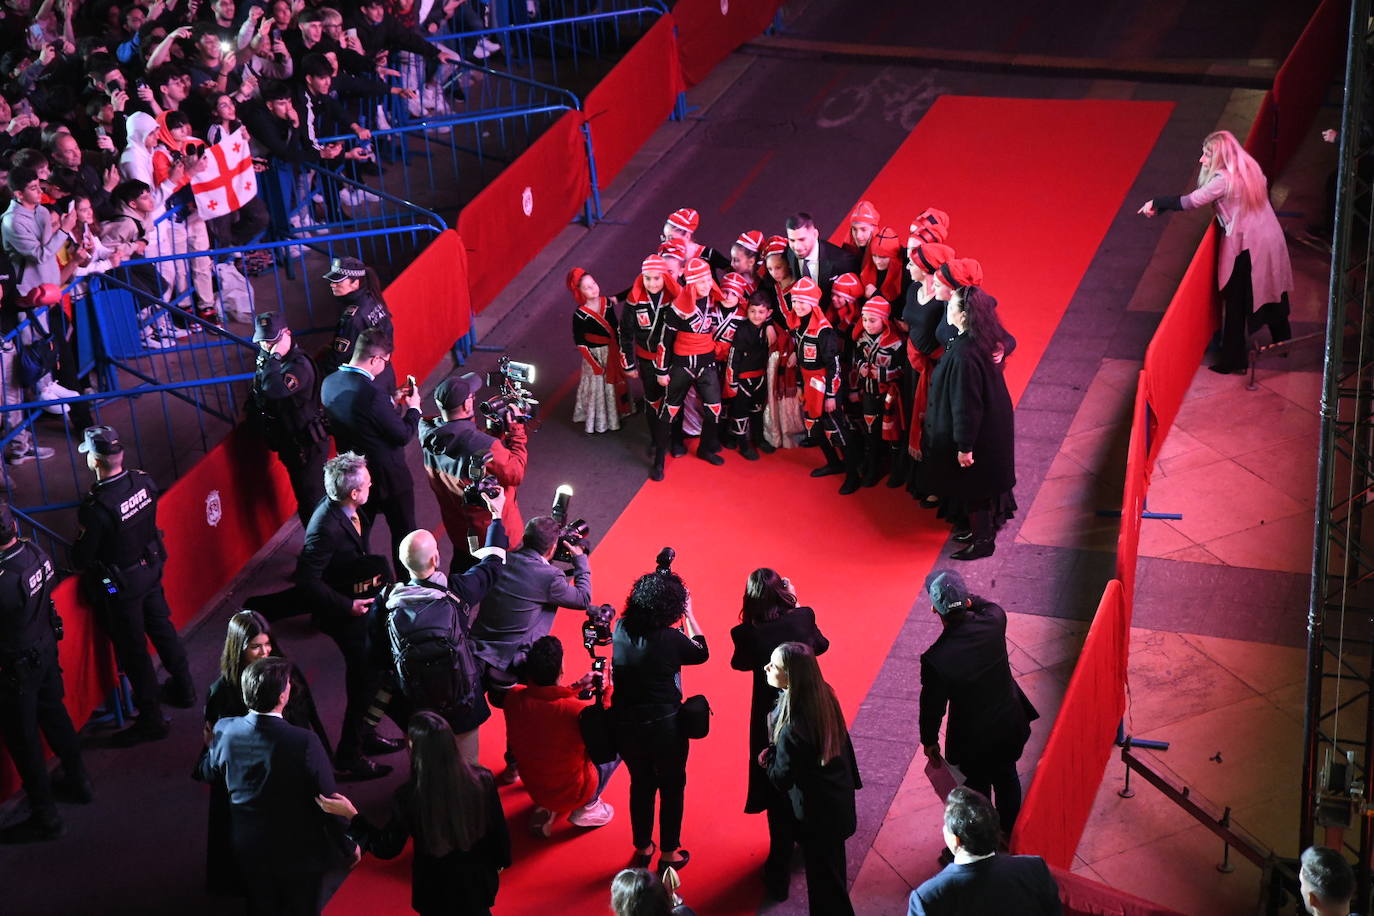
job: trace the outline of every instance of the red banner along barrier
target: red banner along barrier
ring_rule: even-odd
[[[684,89],[678,55],[675,21],[671,15],[665,15],[645,34],[588,95],[584,103],[585,117],[592,134],[599,187],[606,188],[652,134],[670,115],[680,92]]]
[[[770,26],[781,4],[780,0],[679,0],[671,11],[677,24],[679,52],[683,78],[689,87],[700,83],[718,63],[739,47],[757,36]]]

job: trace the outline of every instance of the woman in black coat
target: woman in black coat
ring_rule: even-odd
[[[771,783],[788,797],[797,825],[797,837],[803,851],[807,881],[809,912],[815,916],[842,916],[855,913],[847,892],[846,839],[856,831],[855,793],[862,786],[852,746],[836,695],[822,677],[815,655],[808,645],[789,641],[776,648],[766,669],[769,683],[782,691],[769,723],[772,744],[760,754],[760,764],[766,768]]]
[[[1004,330],[996,314],[996,300],[977,286],[958,287],[957,270],[950,274],[948,264],[941,268],[942,281],[955,287],[947,307],[947,320],[957,333],[949,340],[932,373],[922,439],[922,489],[939,497],[939,515],[955,527],[954,538],[968,545],[952,555],[954,559],[973,560],[993,554],[996,532],[1014,513],[1016,505],[1012,492],[1016,482],[1013,408],[1001,368],[1001,360],[1015,347],[1015,340]]]
[[[270,624],[262,615],[245,609],[231,616],[220,661],[220,677],[208,688],[205,712],[204,736],[207,749],[216,723],[223,718],[246,716],[248,711],[240,690],[240,677],[243,670],[261,658],[282,654],[272,637]],[[208,827],[206,886],[210,894],[243,895],[243,882],[233,853],[230,834],[230,800],[223,781],[211,785]],[[332,755],[328,738],[304,674],[293,664],[291,674],[291,693],[282,717],[292,725],[314,731],[328,754]]]
[[[730,630],[734,648],[730,666],[736,670],[752,672],[752,692],[749,726],[748,790],[745,813],[766,813],[769,830],[770,848],[763,870],[764,883],[773,899],[786,900],[789,894],[791,856],[796,840],[794,822],[789,800],[772,785],[758,760],[759,754],[771,743],[767,720],[780,691],[769,683],[764,670],[777,646],[789,641],[809,645],[817,656],[829,649],[829,642],[818,628],[813,608],[797,605],[798,600],[789,580],[768,568],[760,568],[751,573],[746,588],[741,613],[741,623]]]
[[[668,570],[643,575],[635,582],[613,637],[613,688],[611,712],[616,748],[630,773],[630,813],[635,850],[628,867],[647,868],[657,847],[659,857],[657,872],[669,867],[682,870],[691,854],[680,846],[689,741],[677,724],[678,711],[682,705],[680,667],[705,663],[710,654],[690,606],[689,595],[679,576]],[[656,800],[659,808],[659,839],[656,847],[652,834]]]
[[[358,813],[351,801],[340,793],[316,799],[325,812],[350,818],[349,833],[362,849],[384,860],[397,857],[410,839],[415,840],[412,868],[412,908],[422,916],[489,916],[498,891],[499,872],[511,864],[510,836],[493,775],[486,768],[468,763],[457,751],[454,733],[440,714],[423,710],[411,718],[407,732],[411,755],[411,778],[395,793],[389,820],[380,828]]]

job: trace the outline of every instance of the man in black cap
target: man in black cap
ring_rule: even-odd
[[[948,708],[945,757],[963,772],[968,787],[994,800],[1003,832],[1009,837],[1021,804],[1021,787],[1016,765],[1030,735],[1030,723],[1039,715],[1012,677],[1006,643],[1007,616],[1000,606],[970,594],[961,577],[951,570],[934,570],[925,582],[934,610],[943,624],[943,632],[921,657],[920,739],[927,757],[937,766],[942,763],[938,730]]]
[[[134,725],[115,736],[116,747],[165,738],[169,732],[161,711],[162,701],[184,709],[195,704],[196,695],[183,646],[173,624],[161,581],[166,554],[156,520],[158,489],[150,476],[140,469],[124,470],[124,450],[113,427],[106,426],[87,427],[79,451],[84,453],[97,481],[78,507],[78,533],[71,549],[72,566],[82,574],[82,583],[111,637],[119,663],[130,681],[139,715]],[[160,690],[146,641],[151,640],[171,678]]]
[[[0,500],[0,734],[19,773],[29,802],[30,817],[0,830],[0,843],[17,843],[55,839],[65,832],[54,798],[82,803],[91,801],[91,784],[83,765],[77,735],[63,703],[64,690],[58,656],[61,622],[50,597],[55,573],[49,556],[33,542],[20,538],[8,504]],[[50,779],[43,746],[44,738],[64,765],[62,778]]]
[[[341,310],[336,333],[328,349],[321,355],[321,371],[326,376],[349,361],[359,334],[370,328],[380,329],[389,337],[393,336],[392,317],[382,297],[382,292],[375,273],[360,260],[352,257],[333,258],[329,270],[322,276],[330,285],[331,292],[339,301]],[[394,371],[388,365],[379,376],[384,388],[390,390],[396,387]]]
[[[479,428],[475,419],[475,396],[482,386],[482,377],[475,372],[446,378],[435,389],[434,398],[441,415],[435,418],[421,418],[419,432],[424,467],[440,509],[443,522],[453,544],[450,575],[460,574],[475,562],[469,538],[481,539],[492,520],[486,505],[466,505],[463,491],[472,481],[476,462],[503,487],[506,498],[504,514],[507,531],[523,531],[523,524],[516,501],[516,491],[524,476],[527,463],[527,433],[525,425],[514,418],[507,418],[503,435],[498,439]]]
[[[400,540],[418,527],[415,518],[413,483],[404,448],[415,437],[420,416],[418,390],[407,388],[394,392],[382,387],[381,373],[390,366],[393,345],[388,334],[371,327],[360,334],[348,364],[324,379],[321,391],[324,408],[340,454],[350,450],[365,457],[372,477],[372,492],[362,512],[369,525],[379,514],[386,517],[392,545],[390,554],[399,579],[408,575],[399,559]]]
[[[323,468],[328,448],[328,439],[319,387],[320,380],[314,362],[302,348],[294,344],[292,332],[278,312],[264,312],[256,317],[253,341],[259,345],[251,402],[268,445],[276,453],[288,472],[297,503],[297,514],[303,526],[308,524],[312,513],[324,495]]]

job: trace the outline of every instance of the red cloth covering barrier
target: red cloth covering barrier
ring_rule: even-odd
[[[479,314],[536,254],[547,245],[579,211],[590,192],[589,170],[581,127],[585,116],[579,111],[568,111],[462,209],[456,226],[472,255],[473,266],[468,278],[473,311]]]
[[[1271,92],[1275,119],[1271,130],[1261,136],[1253,132],[1247,142],[1247,150],[1258,159],[1272,181],[1286,166],[1301,144],[1323,102],[1330,83],[1341,71],[1346,58],[1345,49],[1350,6],[1348,0],[1323,0],[1278,71]]]
[[[454,343],[468,333],[471,327],[472,314],[468,283],[469,266],[464,241],[456,231],[450,229],[437,236],[425,250],[388,285],[384,295],[389,307],[395,315],[393,365],[398,373],[409,373],[421,377],[447,355]]]
[[[1014,829],[1011,844],[1013,852],[1041,855],[1050,865],[1068,869],[1088,818],[1125,708],[1125,666],[1129,629],[1121,581],[1113,579],[1108,584],[1092,623],[1037,770]]]
[[[684,89],[679,61],[675,23],[672,15],[665,15],[647,32],[586,97],[583,107],[594,144],[598,185],[603,188],[609,185],[650,136],[670,115],[680,92]]]
[[[1051,872],[1059,888],[1059,893],[1065,916],[1184,916],[1179,912],[1104,885],[1061,868],[1051,867]]]
[[[1133,607],[1133,593],[1142,521],[1141,514],[1145,508],[1145,498],[1150,480],[1150,467],[1148,461],[1148,442],[1151,434],[1143,371],[1139,374],[1134,404],[1132,425],[1128,444],[1116,564],[1117,578],[1122,584],[1127,621],[1131,619]]]
[[[689,87],[700,83],[718,63],[739,47],[757,36],[770,26],[781,4],[781,0],[679,0],[671,10],[678,27],[678,41],[683,77]]]

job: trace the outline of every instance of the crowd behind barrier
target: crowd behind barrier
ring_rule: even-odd
[[[678,8],[692,17],[682,26],[667,14],[648,32],[645,49],[627,56],[616,67],[590,113],[568,109],[547,134],[553,134],[542,149],[537,142],[502,171],[496,189],[471,201],[458,220],[459,228],[475,226],[482,208],[508,210],[498,222],[504,233],[476,228],[481,247],[444,228],[437,216],[408,202],[409,194],[388,194],[377,174],[353,167],[363,159],[350,154],[371,144],[357,131],[345,150],[330,151],[322,141],[314,154],[283,159],[254,140],[258,190],[268,210],[268,225],[236,246],[213,247],[207,242],[150,252],[149,265],[170,264],[181,270],[179,303],[196,302],[190,313],[164,300],[149,303],[151,314],[142,316],[140,330],[152,327],[145,361],[162,357],[160,376],[143,368],[149,378],[112,395],[103,391],[32,402],[19,395],[0,402],[0,411],[25,432],[42,408],[85,404],[106,423],[137,398],[156,394],[162,402],[162,435],[130,428],[131,456],[140,458],[149,449],[175,453],[187,421],[174,411],[179,398],[204,405],[187,391],[216,388],[216,411],[227,415],[246,372],[226,372],[249,357],[248,340],[222,329],[232,293],[215,273],[204,296],[189,280],[196,259],[225,258],[246,278],[247,316],[272,306],[298,309],[292,289],[304,290],[305,324],[315,329],[333,319],[328,313],[316,318],[308,283],[324,257],[356,252],[366,259],[396,260],[422,237],[441,233],[392,284],[398,296],[413,297],[413,289],[425,289],[425,301],[437,309],[432,323],[419,319],[406,323],[414,335],[397,340],[397,360],[422,376],[451,349],[461,358],[473,346],[472,317],[522,266],[535,238],[551,239],[578,209],[597,216],[597,194],[669,112],[680,111],[683,85],[698,81],[712,65],[771,23],[780,3],[768,0],[759,4],[678,3]],[[177,545],[167,569],[167,592],[178,625],[189,621],[209,598],[223,588],[291,513],[291,492],[285,471],[271,459],[255,430],[240,424],[164,491],[162,514],[170,543]],[[75,722],[83,723],[108,697],[117,680],[108,643],[92,624],[90,610],[71,578],[59,585],[54,598],[68,625],[60,653],[67,686],[65,702]],[[476,83],[515,85],[519,78],[455,60],[442,90],[425,95],[427,84],[420,85],[421,110],[401,116],[402,121],[417,119],[442,137],[445,124],[520,120],[532,133],[530,105],[495,105],[479,115],[455,115],[444,107],[465,88],[462,72],[482,73]],[[80,430],[68,417],[64,431],[69,447],[63,460],[75,485],[65,503],[50,496],[51,486],[15,478],[5,466],[7,492],[18,511],[27,506],[69,510],[89,482],[72,444],[80,438]],[[168,32],[172,39],[144,51],[156,57],[191,31],[176,31],[175,1],[157,6],[164,16],[142,29],[143,6],[135,18],[121,10],[120,62]],[[98,112],[102,150],[105,134],[124,134],[108,107],[110,95],[167,101],[177,80],[162,73],[151,88],[141,83],[101,85],[108,105]],[[391,91],[387,100],[367,113],[384,140],[401,134],[409,147],[421,131],[375,124],[412,99]],[[549,197],[527,182],[509,194],[514,179],[542,156],[560,163],[548,179]],[[261,51],[254,40],[253,73],[266,73],[272,62],[282,66],[280,38],[267,39],[271,18],[263,18]],[[106,358],[94,319],[77,328],[76,339],[86,341],[84,372]],[[23,533],[48,536],[58,558],[67,534],[49,526],[35,513],[20,518]],[[108,298],[140,296],[114,276],[97,283],[71,283],[64,291],[72,300],[89,285],[109,292]],[[580,46],[549,32],[545,52],[535,46],[529,57],[550,53],[576,60]],[[599,177],[594,163],[593,135],[600,117],[611,168]],[[38,130],[20,96],[4,96],[26,120],[12,125],[9,136]],[[185,325],[207,326],[218,347],[201,343],[183,344]],[[0,766],[0,795],[8,795],[18,784],[7,758]],[[344,48],[347,42],[341,23],[325,21],[324,33]],[[499,37],[514,34],[523,23],[514,21],[478,32]],[[627,16],[601,16],[602,29],[619,30]],[[51,51],[32,52],[33,68],[52,63]],[[30,458],[34,481],[49,475],[43,461]],[[407,90],[404,70],[387,77],[392,88]],[[631,84],[654,95],[650,104],[626,91]],[[499,103],[495,90],[479,87],[476,98]],[[520,252],[519,261],[488,256],[495,252]],[[686,36],[692,49],[665,54]],[[117,372],[142,365],[132,358],[121,360]],[[61,22],[47,22],[56,42],[60,42]],[[477,255],[478,270],[468,273],[467,252]],[[552,92],[552,86],[533,85],[529,92]],[[8,338],[17,339],[28,331],[13,327]],[[209,354],[217,350],[220,361],[212,371]],[[69,58],[76,54],[76,46],[57,49]],[[741,21],[740,7],[750,7],[750,18]],[[213,437],[202,427],[202,447]],[[633,135],[621,135],[626,124],[634,127]],[[276,301],[264,302],[264,286]],[[740,24],[758,22],[753,32]],[[519,3],[508,7],[521,17]],[[523,215],[512,220],[510,207]],[[236,73],[249,69],[241,60]],[[21,431],[6,425],[5,434]],[[446,184],[436,175],[433,186]]]
[[[1219,321],[1216,263],[1217,226],[1208,227],[1147,349],[1138,384],[1127,462],[1115,578],[1107,584],[1016,826],[1012,846],[1015,852],[1041,855],[1052,865],[1068,869],[1090,814],[1126,708],[1127,663],[1140,530],[1153,467]],[[1279,71],[1246,140],[1245,149],[1259,160],[1271,182],[1282,173],[1311,124],[1332,80],[1342,71],[1339,50],[1345,39],[1349,5],[1345,0],[1323,0]]]

